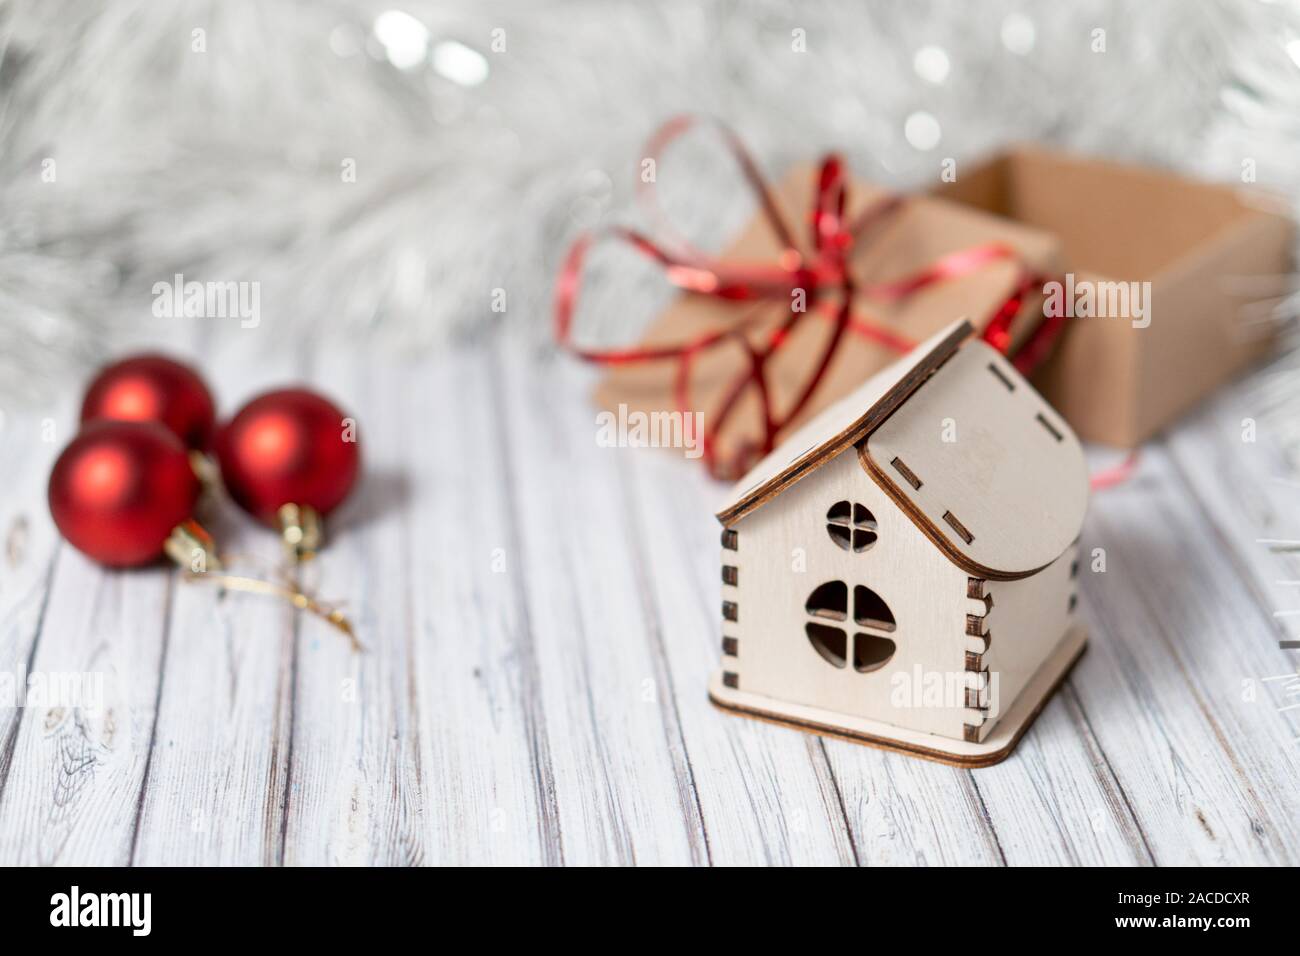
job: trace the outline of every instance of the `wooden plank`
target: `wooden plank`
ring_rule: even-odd
[[[1293,793],[1280,782],[1294,781],[1297,768],[1291,733],[1281,715],[1243,700],[1243,680],[1282,663],[1269,614],[1246,592],[1211,519],[1192,497],[1162,444],[1154,443],[1144,448],[1141,471],[1134,479],[1104,492],[1089,521],[1091,546],[1105,549],[1106,573],[1093,573],[1090,547],[1080,560],[1085,612],[1093,627],[1093,644],[1072,679],[1078,699],[1139,824],[1156,864],[1288,863],[1294,860],[1300,822]]]
[[[128,571],[105,571],[71,548],[61,549],[32,671],[51,685],[81,683],[79,691],[27,709],[18,730],[10,773],[0,805],[0,858],[23,865],[125,865],[129,863],[139,801],[153,733],[160,660],[164,652],[171,572],[164,568]]]
[[[1259,609],[1231,649],[1242,676],[1231,703],[1240,727],[1226,732],[1250,736],[1237,750],[1262,802],[1277,807],[1288,821],[1300,819],[1300,794],[1294,785],[1300,765],[1300,709],[1283,710],[1297,701],[1287,690],[1288,676],[1300,674],[1300,654],[1281,645],[1300,638],[1300,553],[1274,550],[1267,541],[1300,539],[1300,480],[1295,479],[1295,464],[1281,449],[1285,430],[1294,427],[1286,407],[1270,410],[1271,396],[1261,390],[1262,377],[1227,387],[1171,436],[1165,447],[1186,488],[1214,527],[1204,550],[1223,556],[1225,579],[1235,579],[1242,603]],[[1253,424],[1254,436],[1245,430]]]
[[[373,651],[356,660],[329,629],[266,599],[169,582],[166,570],[108,574],[58,544],[44,509],[44,480],[59,443],[34,446],[38,417],[11,419],[1,431],[0,478],[13,490],[0,504],[0,664],[8,674],[47,673],[86,669],[105,675],[106,708],[98,715],[0,708],[0,863],[648,862],[1081,863],[1295,863],[1300,837],[1300,726],[1268,676],[1295,672],[1295,657],[1277,641],[1298,636],[1300,621],[1271,613],[1300,606],[1300,593],[1276,581],[1300,579],[1300,558],[1270,553],[1258,537],[1300,538],[1288,464],[1268,441],[1242,445],[1239,421],[1259,405],[1246,389],[1230,391],[1148,453],[1138,478],[1098,496],[1085,529],[1082,598],[1093,646],[1008,762],[971,774],[729,717],[708,705],[703,688],[717,661],[717,526],[710,514],[718,490],[698,469],[663,452],[586,447],[582,377],[563,366],[531,369],[526,356],[448,353],[405,372],[340,353],[326,356],[312,371],[357,401],[373,486],[343,515],[316,569],[323,594],[346,599]],[[295,371],[291,360],[257,358],[262,342],[248,334],[206,358],[227,414],[248,394]],[[227,547],[278,558],[274,537],[226,509],[216,525]],[[1089,574],[1091,547],[1106,548],[1107,573]]]
[[[851,864],[858,861],[836,781],[817,738],[723,713],[707,701],[707,684],[719,656],[719,526],[711,512],[721,489],[707,478],[697,462],[687,462],[659,449],[611,449],[625,480],[626,504],[636,546],[628,555],[643,582],[643,604],[629,613],[643,617],[657,654],[662,654],[662,679],[671,691],[707,837],[712,864]]]
[[[8,493],[0,507],[0,527],[5,528],[4,573],[0,587],[0,645],[6,674],[20,691],[33,678],[32,689],[65,687],[63,694],[28,699],[27,709],[0,708],[0,862],[24,864],[122,865],[127,863],[153,727],[158,665],[166,639],[164,610],[171,592],[166,568],[119,572],[103,570],[60,541],[46,508],[45,490],[51,463],[77,429],[78,395],[68,395],[48,421],[33,409],[0,432]]]
[[[563,862],[550,744],[539,697],[538,665],[522,578],[527,570],[511,559],[518,521],[528,517],[513,515],[508,446],[501,434],[492,391],[499,388],[483,350],[433,355],[403,389],[405,401],[419,411],[408,446],[410,548],[411,612],[415,625],[414,683],[420,710],[420,760],[425,789],[427,858],[434,863],[530,864]],[[498,563],[496,549],[505,549],[505,564]]]
[[[825,739],[822,744],[843,803],[860,863],[875,866],[920,865],[997,865],[1004,861],[970,772],[841,740]]]
[[[826,740],[826,746],[854,828],[854,840],[863,861],[876,865],[1130,865],[1149,862],[1135,821],[1076,705],[1071,707],[1069,687],[1058,692],[1007,761],[971,772],[923,763],[913,758],[884,754],[847,742]]]
[[[42,420],[35,414],[0,413],[0,485],[7,491],[0,499],[0,695],[0,793],[2,797],[23,713],[28,671],[48,606],[48,597],[60,541],[46,505],[46,489],[50,468],[72,426],[74,410],[69,405],[58,419],[66,424],[48,436],[60,440],[44,441]]]
[[[1073,689],[1069,676],[1007,761],[972,773],[973,782],[1008,865],[1150,865],[1152,861],[1126,795],[1109,767],[1108,759],[1089,727]]]
[[[1260,393],[1260,381],[1243,381],[1221,391],[1215,401],[1206,404],[1169,438],[1165,447],[1185,486],[1212,523],[1215,533],[1209,540],[1235,568],[1243,586],[1265,611],[1287,611],[1300,607],[1300,589],[1289,582],[1300,578],[1299,552],[1269,545],[1273,541],[1300,541],[1300,481],[1281,444],[1295,423],[1276,420],[1286,409],[1270,409]],[[1300,615],[1283,613],[1273,621],[1271,631],[1278,640],[1300,638]],[[1295,655],[1285,654],[1279,659],[1284,667],[1296,665]],[[1296,719],[1289,725],[1300,730],[1300,712],[1291,712]]]
[[[564,857],[567,863],[667,865],[708,862],[708,851],[673,692],[646,621],[640,618],[642,580],[631,556],[637,549],[621,491],[617,460],[622,451],[596,446],[594,415],[573,375],[553,362],[543,367],[519,350],[507,350],[491,367],[491,379],[499,390],[497,426],[510,450],[507,461],[515,531],[503,552],[506,572],[520,579],[534,636],[538,678],[551,748]]]
[[[183,583],[177,586],[170,614],[171,642],[163,666],[157,728],[136,838],[134,862],[141,865],[267,865],[280,863],[283,855],[284,805],[291,796],[288,775],[296,633],[301,623],[290,606],[261,596],[221,591],[209,583]],[[258,391],[299,377],[287,351],[267,349],[264,335],[234,328],[207,350],[200,364],[218,398],[219,415],[226,417]],[[274,534],[254,523],[223,497],[208,502],[200,512],[223,553],[241,555],[240,567],[246,569],[251,559],[272,567],[280,554]]]
[[[341,601],[366,649],[355,654],[346,638],[315,620],[304,619],[300,628],[289,777],[293,794],[286,807],[284,860],[289,865],[410,865],[426,860],[419,710],[412,668],[414,636],[410,594],[423,584],[410,578],[409,553],[417,546],[406,510],[409,483],[408,452],[423,411],[409,402],[406,387],[413,370],[372,353],[330,348],[317,354],[312,379],[357,422],[363,460],[362,477],[348,502],[326,521],[326,546],[303,571],[314,592],[331,601]]]

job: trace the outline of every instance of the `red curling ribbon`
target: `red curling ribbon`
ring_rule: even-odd
[[[1103,490],[1126,482],[1135,472],[1140,459],[1140,449],[1131,449],[1122,461],[1115,465],[1101,469],[1090,476],[1090,484],[1093,491]]]
[[[747,365],[725,389],[702,434],[702,458],[713,476],[734,478],[775,446],[778,433],[803,411],[822,381],[845,335],[855,335],[905,355],[916,342],[853,311],[854,301],[898,302],[934,284],[962,277],[1001,260],[1015,262],[1020,271],[1012,293],[992,312],[982,338],[1005,355],[1011,352],[1010,326],[1028,295],[1040,289],[1048,277],[1032,272],[1006,243],[986,243],[945,255],[917,272],[888,282],[857,284],[849,269],[850,249],[903,207],[906,197],[889,194],[846,221],[848,184],[841,156],[826,155],[817,169],[808,219],[811,255],[804,255],[751,154],[733,131],[718,120],[682,115],[666,122],[650,138],[645,153],[655,164],[668,145],[696,126],[706,122],[720,135],[758,204],[760,214],[782,247],[774,262],[727,261],[700,250],[679,234],[658,206],[653,182],[639,181],[637,195],[661,242],[628,227],[614,227],[579,237],[569,249],[558,276],[554,302],[555,337],[561,346],[582,360],[604,366],[675,360],[674,399],[678,412],[690,413],[689,374],[696,355],[736,342],[747,356]],[[600,349],[577,344],[573,337],[573,319],[585,261],[593,245],[604,239],[616,239],[662,267],[669,283],[684,291],[750,305],[731,325],[671,345]],[[779,414],[773,407],[766,371],[768,361],[787,343],[794,328],[811,315],[833,322],[833,329],[791,406]],[[718,461],[715,439],[742,396],[753,387],[762,406],[764,431],[760,444],[742,446],[732,461]],[[1064,317],[1046,317],[1010,359],[1026,375],[1050,353],[1064,327]],[[782,299],[789,306],[795,290],[804,290],[805,310],[793,310],[755,345],[749,333]],[[1098,475],[1103,487],[1124,479]]]

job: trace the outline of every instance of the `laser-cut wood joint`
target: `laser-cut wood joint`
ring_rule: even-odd
[[[714,703],[743,714],[964,766],[983,766],[1006,757],[1080,653],[1087,638],[1077,619],[1077,541],[1089,493],[1085,461],[1076,437],[1009,362],[959,321],[804,426],[741,479],[722,508],[723,667],[709,685]],[[741,528],[747,540],[743,555],[736,553]],[[741,637],[746,644],[743,665],[736,654]]]
[[[970,531],[949,511],[944,513],[943,518],[964,542],[968,545],[973,543],[974,537]]]
[[[895,457],[891,462],[891,464],[915,490],[919,490],[923,484],[914,472],[903,463],[901,459]]]

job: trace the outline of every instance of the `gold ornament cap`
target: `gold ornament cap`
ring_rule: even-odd
[[[321,546],[323,539],[323,526],[318,512],[310,506],[287,503],[278,508],[276,519],[276,526],[280,534],[286,550],[294,560],[300,562],[310,560]]]
[[[204,528],[195,521],[190,519],[176,526],[167,539],[164,546],[165,553],[178,565],[190,574],[200,574],[222,571],[222,566],[217,556],[214,539]]]

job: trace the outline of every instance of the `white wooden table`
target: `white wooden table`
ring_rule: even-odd
[[[0,708],[0,863],[83,864],[591,863],[1132,864],[1300,863],[1300,706],[1284,675],[1296,674],[1297,652],[1280,648],[1300,619],[1273,614],[1300,605],[1300,558],[1272,553],[1256,539],[1300,537],[1300,491],[1266,432],[1243,444],[1240,421],[1252,412],[1249,386],[1231,387],[1146,452],[1136,479],[1096,496],[1084,533],[1085,552],[1105,548],[1106,572],[1082,575],[1091,647],[1008,762],[969,772],[726,715],[709,705],[704,686],[718,659],[718,526],[710,511],[719,491],[697,465],[660,451],[597,448],[586,371],[494,343],[398,365],[362,344],[294,355],[250,333],[221,332],[221,346],[198,349],[226,414],[261,388],[299,378],[324,387],[358,415],[368,475],[312,570],[320,594],[345,601],[369,650],[356,656],[333,630],[274,601],[183,581],[168,568],[105,573],[56,538],[43,496],[50,463],[74,425],[75,394],[58,408],[9,416],[0,435],[0,672],[12,675],[104,674],[101,712],[35,705]],[[273,537],[225,507],[209,520],[229,550],[277,557]],[[40,440],[44,417],[56,421],[57,442]]]

